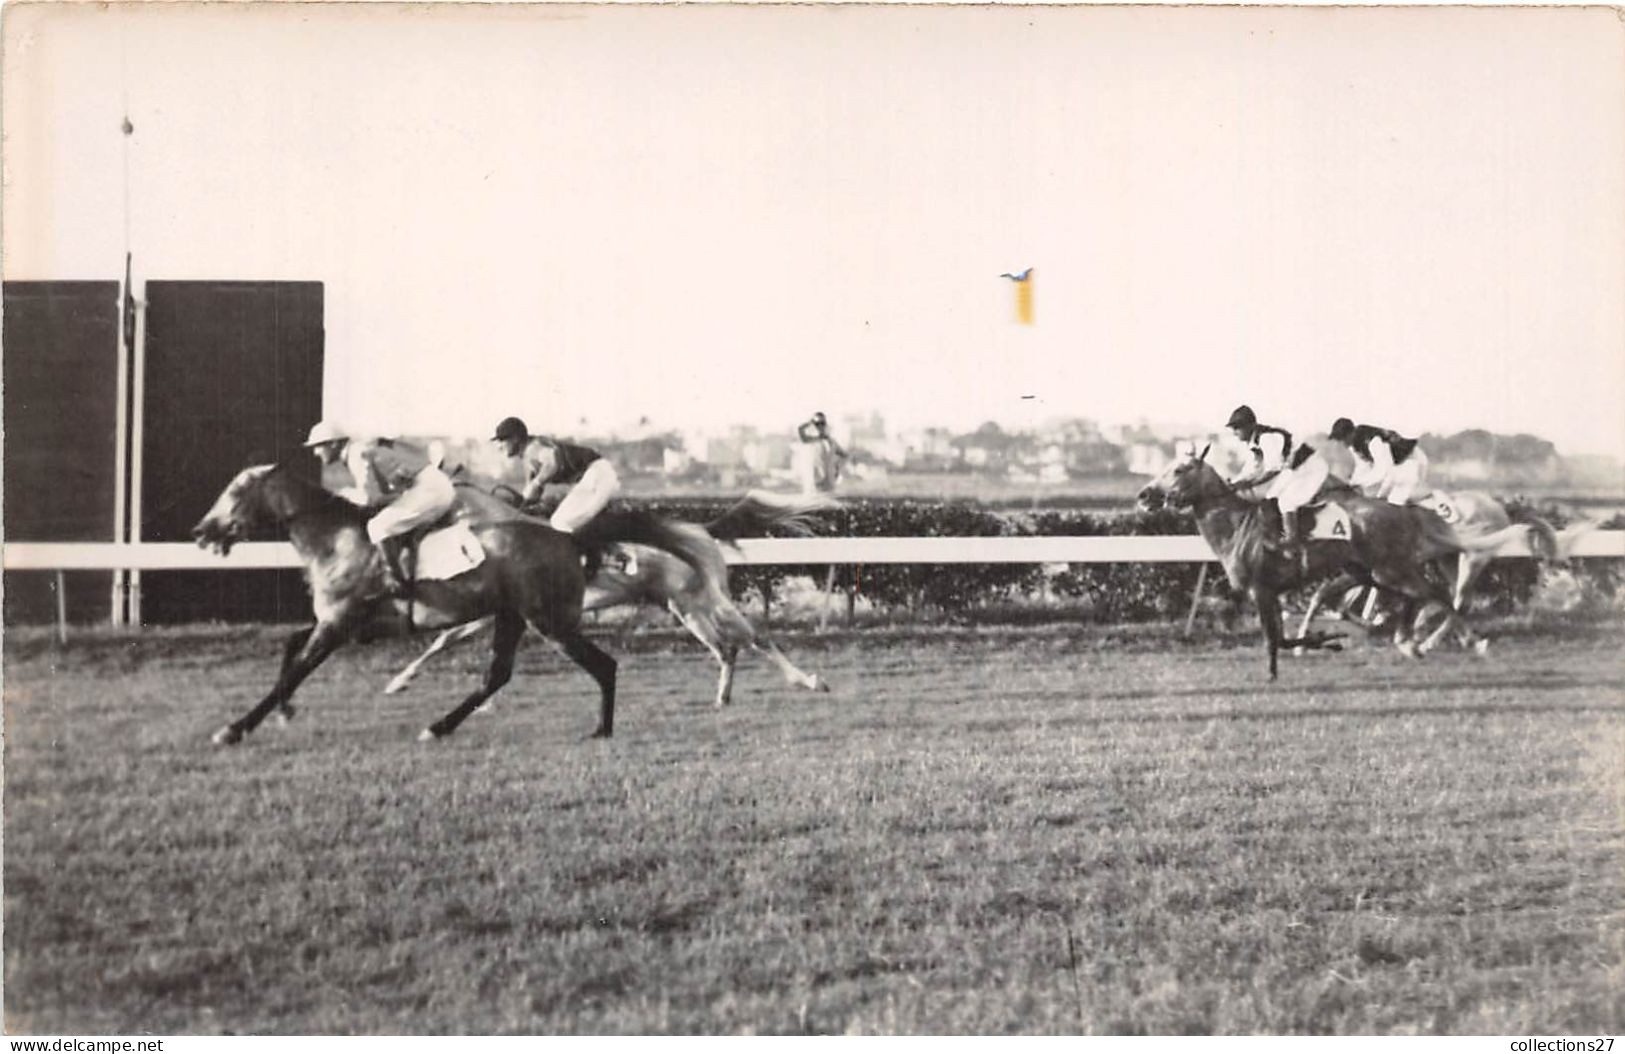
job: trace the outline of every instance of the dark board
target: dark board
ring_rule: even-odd
[[[141,536],[144,541],[190,541],[190,531],[234,474],[250,464],[310,457],[301,443],[321,414],[324,339],[321,282],[151,281],[146,284],[145,361],[142,512]],[[234,572],[143,572],[141,605],[144,623],[208,620],[245,621],[298,621],[309,617],[308,596],[297,571]],[[269,530],[254,537],[271,541],[284,535]]]
[[[3,284],[4,486],[4,530],[7,541],[113,541],[117,428],[117,389],[121,285],[115,281],[4,282]],[[7,624],[51,621],[56,613],[55,580],[50,572],[19,572],[4,575],[4,619]],[[74,621],[106,621],[111,610],[111,573],[83,572],[66,575],[68,615]]]

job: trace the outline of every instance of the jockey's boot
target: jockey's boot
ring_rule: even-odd
[[[1276,499],[1266,498],[1261,503],[1261,514],[1264,544],[1267,549],[1284,549],[1285,539],[1285,530],[1282,520],[1282,515]]]
[[[1294,510],[1290,513],[1281,514],[1282,530],[1281,534],[1283,555],[1296,560],[1302,574],[1307,575],[1309,568],[1309,556],[1307,546],[1302,536],[1301,510]]]
[[[381,562],[383,569],[385,590],[389,595],[404,596],[406,591],[404,574],[400,565],[400,554],[406,542],[405,538],[399,537],[385,538],[377,544],[382,558]]]

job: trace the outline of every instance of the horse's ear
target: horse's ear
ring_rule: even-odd
[[[1205,461],[1207,455],[1211,448],[1211,442],[1204,446],[1201,452],[1197,456],[1197,461]]]

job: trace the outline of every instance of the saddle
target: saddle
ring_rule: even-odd
[[[436,520],[399,536],[383,540],[382,548],[408,600],[412,599],[417,581],[450,579],[478,567],[485,558],[484,550],[460,514],[460,509],[454,507]]]

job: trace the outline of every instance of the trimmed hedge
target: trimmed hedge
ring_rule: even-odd
[[[1174,563],[1053,565],[989,564],[835,566],[834,582],[882,611],[955,619],[1009,607],[1012,603],[1065,602],[1070,616],[1106,623],[1165,620],[1183,617],[1190,604],[1202,565]],[[860,537],[962,537],[1188,535],[1197,533],[1190,515],[1172,510],[1105,512],[1079,510],[997,511],[973,502],[855,499],[821,516],[821,535]],[[1474,592],[1478,607],[1503,612],[1528,604],[1541,588],[1542,570],[1531,560],[1499,561],[1486,570]],[[809,579],[821,589],[831,568],[825,565],[732,568],[729,588],[736,599],[771,606],[791,578]],[[1606,558],[1574,560],[1575,575],[1585,595],[1612,604],[1622,585],[1622,562]],[[729,501],[672,499],[638,503],[643,508],[684,520],[704,522],[722,513]],[[1236,601],[1223,575],[1213,566],[1207,577],[1208,596]],[[1533,509],[1560,529],[1568,523],[1554,507]],[[1605,527],[1625,526],[1625,516],[1615,516]]]

